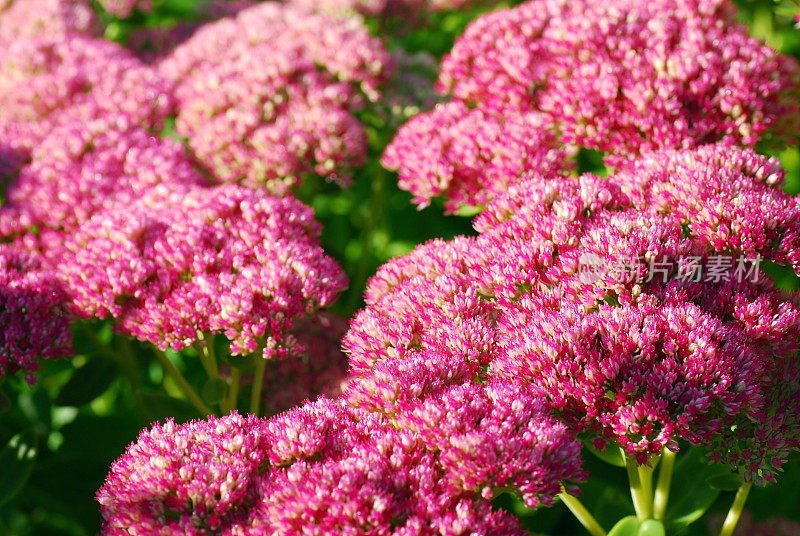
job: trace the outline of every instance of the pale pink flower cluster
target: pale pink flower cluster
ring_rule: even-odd
[[[379,99],[379,89],[391,70],[392,60],[379,40],[372,37],[358,20],[336,18],[307,12],[272,2],[266,2],[201,28],[160,64],[160,72],[177,83],[177,133],[188,138],[189,146],[203,164],[221,181],[268,187],[279,192],[296,183],[304,173],[315,173],[346,183],[350,170],[366,161],[367,140],[363,126],[353,114],[365,101]]]
[[[435,12],[464,9],[472,7],[491,5],[496,2],[488,0],[289,0],[288,3],[293,6],[311,11],[317,11],[340,15],[347,15],[358,14],[370,17],[401,17],[405,21],[409,21],[422,18],[422,15]]]
[[[173,108],[172,84],[135,58],[130,52],[113,42],[77,35],[15,40],[7,46],[0,47],[0,128],[16,128],[20,138],[16,141],[30,150],[49,134],[54,127],[72,121],[86,121],[105,118],[109,115],[124,116],[129,124],[157,130],[163,126],[164,120]]]
[[[101,35],[102,31],[99,21],[94,13],[88,0],[10,0],[6,2],[0,2],[0,46],[6,47],[15,40],[60,36],[71,34]]]
[[[366,291],[368,307],[356,316],[344,341],[355,374],[373,377],[382,362],[449,359],[463,359],[478,368],[480,378],[533,384],[544,390],[556,414],[566,423],[593,436],[597,448],[616,441],[641,462],[665,448],[677,448],[677,438],[709,447],[714,460],[743,468],[749,480],[771,481],[791,451],[800,445],[800,368],[797,357],[800,328],[800,297],[779,291],[763,272],[758,279],[736,277],[737,270],[750,270],[754,259],[785,265],[800,273],[800,205],[778,188],[785,177],[776,160],[721,144],[692,150],[662,152],[644,158],[606,179],[589,175],[555,181],[532,175],[490,205],[474,222],[479,237],[431,242],[379,269]],[[717,279],[697,278],[678,263],[681,258],[707,259],[724,251],[740,261],[724,268]],[[594,265],[611,266],[623,259],[636,259],[643,269],[630,276],[611,270],[588,280],[582,264],[588,257]],[[376,392],[398,391],[379,382]]]
[[[151,0],[98,0],[98,2],[103,9],[108,13],[120,18],[128,18],[136,11],[143,13],[149,13],[153,8]]]
[[[685,148],[723,140],[751,146],[761,141],[783,143],[796,138],[799,114],[800,71],[794,59],[782,56],[746,33],[746,28],[736,22],[734,7],[726,0],[658,0],[654,2],[531,0],[519,6],[484,15],[469,26],[442,64],[438,89],[452,97],[451,103],[412,120],[402,128],[382,159],[385,166],[399,172],[401,186],[415,194],[415,202],[424,207],[433,196],[444,195],[449,212],[465,205],[481,205],[521,177],[518,166],[500,166],[493,157],[508,144],[523,147],[530,138],[541,138],[525,171],[558,174],[571,167],[558,158],[548,167],[542,166],[538,155],[563,151],[569,156],[579,147],[604,152],[607,165],[617,167],[627,158],[661,148]],[[500,124],[527,123],[528,117],[543,115],[535,125],[505,133],[504,137],[488,136],[469,118],[476,114],[492,117]],[[470,158],[461,161],[453,147],[470,147]],[[478,158],[488,162],[476,175],[473,162]],[[416,147],[424,147],[422,161]]]

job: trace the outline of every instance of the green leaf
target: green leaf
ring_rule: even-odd
[[[658,520],[652,519],[648,519],[641,523],[636,536],[665,536],[665,528],[662,522]]]
[[[744,482],[742,476],[738,473],[730,472],[727,474],[722,474],[716,475],[706,478],[706,481],[712,488],[723,491],[734,491],[738,490]]]
[[[116,377],[118,369],[115,364],[105,359],[95,358],[76,370],[68,382],[63,386],[55,400],[57,406],[72,406],[79,407],[87,404],[106,392]]]
[[[33,468],[37,454],[35,434],[31,431],[14,436],[0,453],[0,491],[0,505],[5,504],[15,496],[25,484]]]
[[[673,530],[682,528],[692,523],[701,517],[715,501],[721,491],[708,484],[707,480],[721,475],[729,474],[730,470],[724,466],[709,463],[703,449],[694,446],[679,455],[673,474],[672,488],[676,492],[671,494],[665,518],[665,525]]]
[[[228,392],[228,384],[223,380],[219,378],[209,379],[202,388],[200,395],[207,404],[217,404],[225,398]]]
[[[627,516],[619,521],[611,530],[608,534],[608,536],[638,536],[638,532],[640,527],[640,523],[636,516]]]

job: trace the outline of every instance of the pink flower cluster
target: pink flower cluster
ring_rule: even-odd
[[[108,13],[120,18],[126,18],[131,16],[136,11],[143,13],[149,13],[153,8],[151,0],[98,0],[98,2],[103,9]]]
[[[0,2],[0,45],[7,46],[12,42],[19,39],[28,39],[46,37],[64,36],[71,34],[99,35],[101,31],[100,23],[94,13],[88,0],[10,0],[6,2]]]
[[[173,25],[148,26],[134,28],[128,35],[126,45],[140,58],[148,63],[154,63],[161,60],[180,44],[190,38],[198,28],[207,23],[225,17],[234,16],[239,12],[256,4],[255,0],[205,0],[195,4],[193,21],[181,21]]]
[[[760,482],[772,480],[791,450],[800,446],[800,366],[797,361],[800,326],[800,297],[779,292],[765,273],[757,280],[734,277],[740,265],[728,266],[716,280],[699,279],[678,262],[682,258],[705,259],[725,251],[749,267],[755,259],[785,265],[800,273],[800,204],[777,188],[784,178],[776,160],[721,144],[690,150],[660,152],[643,158],[606,179],[588,175],[556,181],[532,175],[494,202],[474,221],[479,237],[429,242],[405,257],[390,262],[373,277],[366,292],[367,308],[356,316],[344,341],[355,374],[372,378],[384,363],[425,361],[430,368],[438,360],[462,359],[477,367],[479,378],[532,384],[544,390],[556,416],[593,437],[598,449],[615,440],[642,463],[665,448],[675,449],[679,438],[711,448],[713,460],[744,468],[747,478]],[[621,259],[637,259],[643,269],[627,278],[613,271],[588,279],[582,265],[587,258],[594,265],[612,266]],[[402,391],[381,381],[374,386],[375,392]]]
[[[87,121],[112,115],[125,116],[129,124],[158,130],[173,107],[172,85],[118,44],[103,40],[73,34],[68,36],[50,36],[38,39],[20,39],[0,48],[0,128],[16,128],[20,137],[18,143],[31,149],[49,134],[54,127],[72,121]]]
[[[0,248],[0,378],[22,370],[32,373],[38,369],[38,359],[49,359],[68,356],[71,352],[70,317],[67,305],[67,298],[59,283],[52,274],[44,270],[36,257],[13,246],[2,244]],[[30,373],[27,379],[30,384],[35,380]]]
[[[32,150],[30,163],[24,166],[9,186],[6,195],[6,202],[0,209],[0,236],[11,237],[35,230],[40,234],[45,229],[60,233],[73,231],[98,212],[126,207],[158,186],[205,185],[206,179],[194,166],[181,144],[172,140],[162,140],[138,126],[131,124],[128,116],[107,115],[102,118],[88,121],[71,121],[57,127]]]
[[[104,520],[103,535],[223,534],[228,535],[287,534],[375,534],[416,535],[455,534],[520,535],[525,534],[511,515],[493,510],[488,500],[496,487],[523,485],[531,499],[549,502],[560,489],[560,481],[582,477],[578,455],[580,447],[565,427],[546,415],[536,397],[507,385],[478,386],[468,383],[446,389],[442,396],[417,403],[407,422],[397,426],[386,416],[323,399],[267,421],[231,416],[176,427],[172,422],[145,432],[112,467],[111,473],[98,495]],[[518,401],[512,409],[502,402],[511,395]]]
[[[367,150],[365,129],[353,114],[366,100],[378,100],[380,87],[391,69],[391,59],[378,39],[372,38],[358,20],[333,18],[270,2],[266,2],[201,28],[160,64],[160,72],[177,83],[176,96],[178,102],[177,133],[188,138],[189,146],[200,161],[222,181],[242,183],[253,186],[266,185],[279,193],[296,183],[304,173],[317,173],[334,180],[347,181],[349,169],[363,163]]]
[[[508,144],[524,148],[531,138],[540,138],[526,171],[561,173],[570,166],[563,161],[579,147],[605,152],[607,165],[618,167],[627,158],[661,148],[685,148],[723,140],[751,146],[760,141],[783,142],[796,137],[799,114],[800,71],[794,59],[781,56],[754,38],[735,19],[734,7],[726,0],[659,0],[652,2],[530,0],[519,7],[486,14],[471,24],[442,63],[438,89],[452,96],[452,102],[407,123],[384,154],[383,165],[399,172],[401,186],[415,194],[415,202],[424,207],[433,196],[444,195],[450,212],[464,205],[481,205],[521,177],[518,165],[509,165],[494,156]],[[501,135],[488,134],[470,117],[476,114],[495,118],[493,122],[525,125],[533,115],[535,123]],[[547,168],[541,165],[541,154],[557,155]],[[424,147],[424,160],[411,148]],[[482,160],[488,163],[475,171],[474,162]],[[462,161],[463,147],[469,150]]]
[[[262,399],[263,415],[274,415],[286,411],[320,395],[335,398],[339,397],[347,383],[348,373],[347,359],[341,348],[341,340],[347,330],[347,321],[343,318],[319,312],[315,317],[298,319],[289,335],[295,339],[295,355],[290,355],[283,359],[275,359],[267,362],[264,375]]]
[[[434,12],[463,9],[474,6],[491,4],[493,2],[486,0],[288,0],[290,5],[303,9],[341,15],[359,14],[370,17],[383,17],[400,16],[405,22],[412,18],[420,18],[420,15]]]
[[[318,243],[319,227],[310,208],[291,198],[280,199],[267,194],[230,184],[211,188],[174,187],[166,193],[158,188],[128,206],[96,214],[69,237],[65,248],[68,252],[58,268],[60,276],[66,283],[78,314],[84,317],[114,318],[119,331],[162,348],[183,349],[197,341],[199,333],[223,333],[230,341],[233,355],[261,351],[265,357],[284,355],[288,350],[283,337],[297,318],[331,304],[346,285],[346,278],[336,263],[324,254]]]

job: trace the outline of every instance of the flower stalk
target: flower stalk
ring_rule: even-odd
[[[568,493],[562,485],[562,491],[558,496],[576,518],[586,529],[592,536],[606,536],[606,532],[592,515],[580,501],[580,500]]]
[[[654,503],[654,518],[658,520],[663,520],[666,512],[671,485],[676,453],[666,448],[664,448],[661,458],[661,465],[653,503]]]
[[[752,486],[752,482],[745,482],[740,487],[737,492],[732,505],[725,519],[719,536],[732,536],[744,509],[744,506]]]
[[[201,414],[205,416],[214,414],[213,410],[209,407],[195,391],[183,375],[169,358],[164,351],[156,348],[155,353],[161,364],[165,372],[169,374],[176,382],[191,403]]]
[[[653,518],[653,501],[652,478],[653,469],[645,465],[639,466],[636,461],[632,458],[622,449],[630,484],[631,493],[637,517],[640,522]]]

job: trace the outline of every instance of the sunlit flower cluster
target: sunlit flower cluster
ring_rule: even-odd
[[[431,242],[381,268],[366,290],[368,307],[356,316],[345,342],[355,374],[371,376],[383,361],[460,358],[480,368],[480,377],[530,383],[545,390],[555,413],[565,422],[592,435],[597,448],[616,441],[642,463],[665,448],[677,449],[677,438],[712,448],[712,459],[743,468],[747,477],[758,482],[770,480],[799,442],[800,370],[797,360],[800,325],[800,298],[778,291],[767,275],[752,268],[759,263],[776,263],[800,272],[800,206],[779,189],[784,174],[775,160],[721,144],[694,150],[658,153],[629,165],[609,179],[587,175],[553,181],[536,175],[510,189],[475,220],[478,237]],[[698,274],[678,259],[712,259],[726,252],[736,260],[712,273]]]
[[[266,2],[242,11],[237,15],[204,26],[160,64],[160,72],[177,83],[178,114],[175,131],[188,138],[190,147],[204,165],[221,181],[268,187],[279,192],[296,183],[304,173],[316,173],[338,181],[347,181],[351,169],[365,162],[367,139],[363,126],[353,114],[364,102],[378,99],[380,87],[392,67],[391,59],[379,40],[370,36],[359,21],[314,14],[272,2]]]
[[[80,227],[68,240],[65,257],[58,270],[67,285],[77,311],[82,317],[114,318],[120,331],[163,348],[182,349],[193,344],[201,333],[223,333],[230,341],[233,355],[260,352],[266,357],[285,355],[284,336],[297,318],[331,304],[346,285],[346,278],[336,263],[324,254],[318,243],[320,228],[309,208],[292,198],[280,199],[267,194],[230,184],[211,188],[172,188],[166,196],[159,188],[126,207],[99,213]]]
[[[617,167],[627,158],[660,148],[684,148],[723,140],[752,146],[761,141],[784,143],[797,137],[799,73],[795,60],[780,55],[748,34],[735,18],[735,10],[727,0],[633,2],[618,0],[607,2],[531,0],[517,7],[484,15],[470,25],[441,65],[439,91],[452,97],[451,103],[404,125],[383,159],[385,166],[399,171],[401,187],[414,193],[418,205],[425,206],[433,196],[443,195],[451,212],[464,205],[481,205],[521,177],[515,165],[496,178],[498,165],[494,161],[498,137],[486,133],[471,117],[477,114],[494,118],[497,123],[526,124],[531,116],[544,115],[535,125],[505,133],[506,144],[522,147],[532,138],[542,137],[544,144],[536,144],[527,171],[560,173],[565,168],[561,158],[544,167],[537,156],[567,146],[604,152],[607,165]],[[454,147],[470,147],[469,157],[460,161]],[[488,162],[475,173],[474,162],[479,159]],[[410,149],[424,143],[420,153]]]

